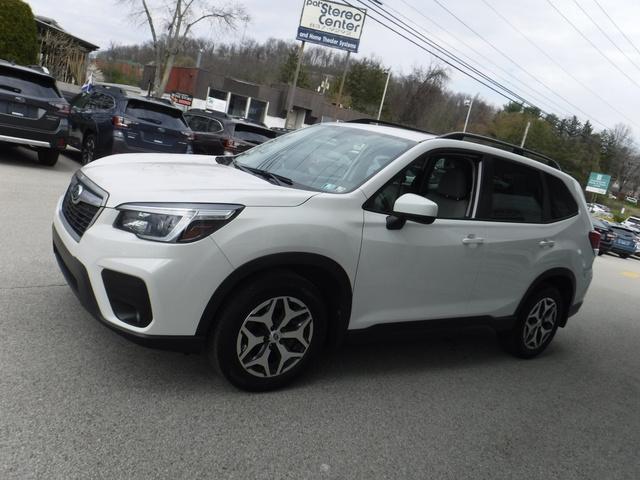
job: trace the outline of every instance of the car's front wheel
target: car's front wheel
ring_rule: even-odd
[[[261,276],[241,286],[239,291],[231,297],[217,317],[215,327],[209,339],[208,352],[213,365],[233,384],[242,389],[252,391],[263,391],[282,387],[303,372],[320,351],[326,335],[326,311],[320,293],[313,283],[294,273],[283,271]]]
[[[552,286],[543,286],[528,298],[522,308],[512,329],[498,334],[504,348],[510,353],[521,358],[531,358],[537,356],[545,350],[554,337],[563,315],[565,315],[564,301],[558,289]]]

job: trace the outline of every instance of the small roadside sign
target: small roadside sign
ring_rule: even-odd
[[[591,192],[599,194],[606,194],[611,180],[611,176],[609,175],[593,172],[592,172],[589,177],[586,189],[587,192]]]

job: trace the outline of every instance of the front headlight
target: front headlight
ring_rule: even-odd
[[[147,204],[124,204],[117,207],[120,212],[114,223],[114,227],[132,233],[143,239],[171,243],[187,243],[196,241],[208,236],[229,222],[243,210],[244,206],[231,204],[171,204],[149,203]]]

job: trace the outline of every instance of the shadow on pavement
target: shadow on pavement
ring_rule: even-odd
[[[0,143],[0,165],[8,165],[41,170],[46,171],[67,171],[71,172],[79,168],[79,152],[66,151],[60,155],[59,159],[55,166],[51,167],[42,165],[38,163],[38,159],[37,152],[29,148],[10,144],[6,144]],[[66,157],[73,162],[65,162],[62,160]]]

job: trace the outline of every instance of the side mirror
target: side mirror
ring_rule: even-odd
[[[434,202],[421,196],[413,194],[404,194],[397,199],[394,205],[393,214],[387,217],[387,228],[391,230],[396,230],[401,229],[408,220],[424,224],[431,224],[436,220],[438,212],[438,205]]]

